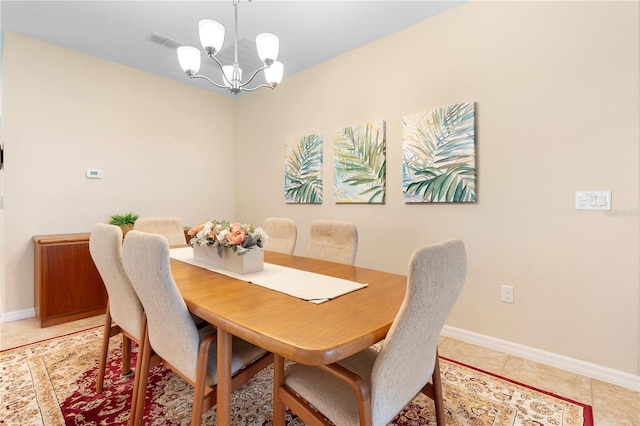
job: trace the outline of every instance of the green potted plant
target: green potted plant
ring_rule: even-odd
[[[109,220],[109,224],[113,225],[120,226],[123,232],[123,237],[129,231],[133,229],[133,225],[139,216],[137,214],[129,212],[129,213],[123,215],[117,214],[112,215]]]

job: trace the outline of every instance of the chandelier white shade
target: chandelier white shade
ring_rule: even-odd
[[[199,21],[199,35],[202,46],[207,55],[216,62],[221,72],[222,82],[218,83],[206,76],[198,74],[201,62],[201,51],[191,46],[182,46],[177,49],[179,63],[184,72],[191,78],[202,78],[219,88],[226,88],[231,92],[236,95],[243,91],[252,91],[264,87],[274,89],[282,80],[284,69],[283,64],[277,60],[279,52],[279,40],[276,35],[269,33],[260,33],[256,38],[256,48],[263,65],[251,74],[250,78],[246,81],[242,81],[242,70],[238,61],[238,6],[239,0],[233,0],[235,23],[235,29],[234,46],[235,50],[234,63],[230,65],[223,65],[216,56],[222,48],[224,41],[225,27],[216,21],[208,19]],[[267,82],[266,84],[260,84],[253,87],[247,87],[260,71],[264,71],[264,76]]]
[[[199,35],[202,46],[208,54],[211,50],[214,54],[221,50],[224,41],[225,29],[221,24],[216,21],[207,19],[199,21]]]
[[[223,71],[225,83],[224,83],[227,88],[231,87],[235,84],[241,82],[242,78],[242,69],[238,67],[234,67],[233,65],[223,66]]]
[[[273,34],[269,33],[261,33],[256,36],[256,43],[258,54],[261,60],[265,63],[276,60],[279,52],[279,38]]]
[[[196,74],[199,70],[201,62],[201,54],[200,50],[190,46],[182,46],[177,49],[178,51],[178,57],[180,65],[185,72],[189,75]]]
[[[279,84],[283,78],[284,66],[281,62],[275,60],[270,67],[265,70],[265,77],[267,82],[275,87],[275,85]]]

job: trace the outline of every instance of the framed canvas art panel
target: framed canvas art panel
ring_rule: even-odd
[[[338,129],[334,136],[334,191],[336,203],[374,203],[383,204],[385,200],[386,172],[386,122],[382,120],[361,125]]]
[[[467,102],[448,106],[421,113],[404,116],[402,120],[403,130],[403,197],[406,203],[430,203],[434,202],[471,203],[476,201],[475,117],[474,102]]]
[[[323,154],[323,143],[322,136],[318,134],[310,134],[296,139],[285,145],[285,169],[284,190],[286,203],[309,204],[322,204],[323,183],[322,178]]]

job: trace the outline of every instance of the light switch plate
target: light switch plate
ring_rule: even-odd
[[[612,210],[611,195],[611,191],[576,191],[576,210]]]

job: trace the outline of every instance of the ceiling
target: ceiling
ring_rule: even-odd
[[[179,66],[175,49],[176,44],[201,48],[198,38],[198,23],[200,19],[215,19],[226,27],[225,43],[220,54],[224,64],[231,64],[233,57],[233,1],[156,1],[152,0],[132,1],[105,0],[99,1],[62,1],[2,0],[0,4],[1,25],[2,31],[11,31],[199,87],[230,95],[229,91],[217,89],[203,79],[189,79]],[[283,85],[288,76],[433,16],[462,3],[462,1],[400,1],[310,1],[302,0],[294,1],[244,0],[239,3],[240,66],[245,69],[245,79],[260,63],[255,50],[255,36],[262,32],[272,32],[280,38],[280,60],[285,66]],[[199,72],[219,82],[219,73],[213,62],[207,58]]]

